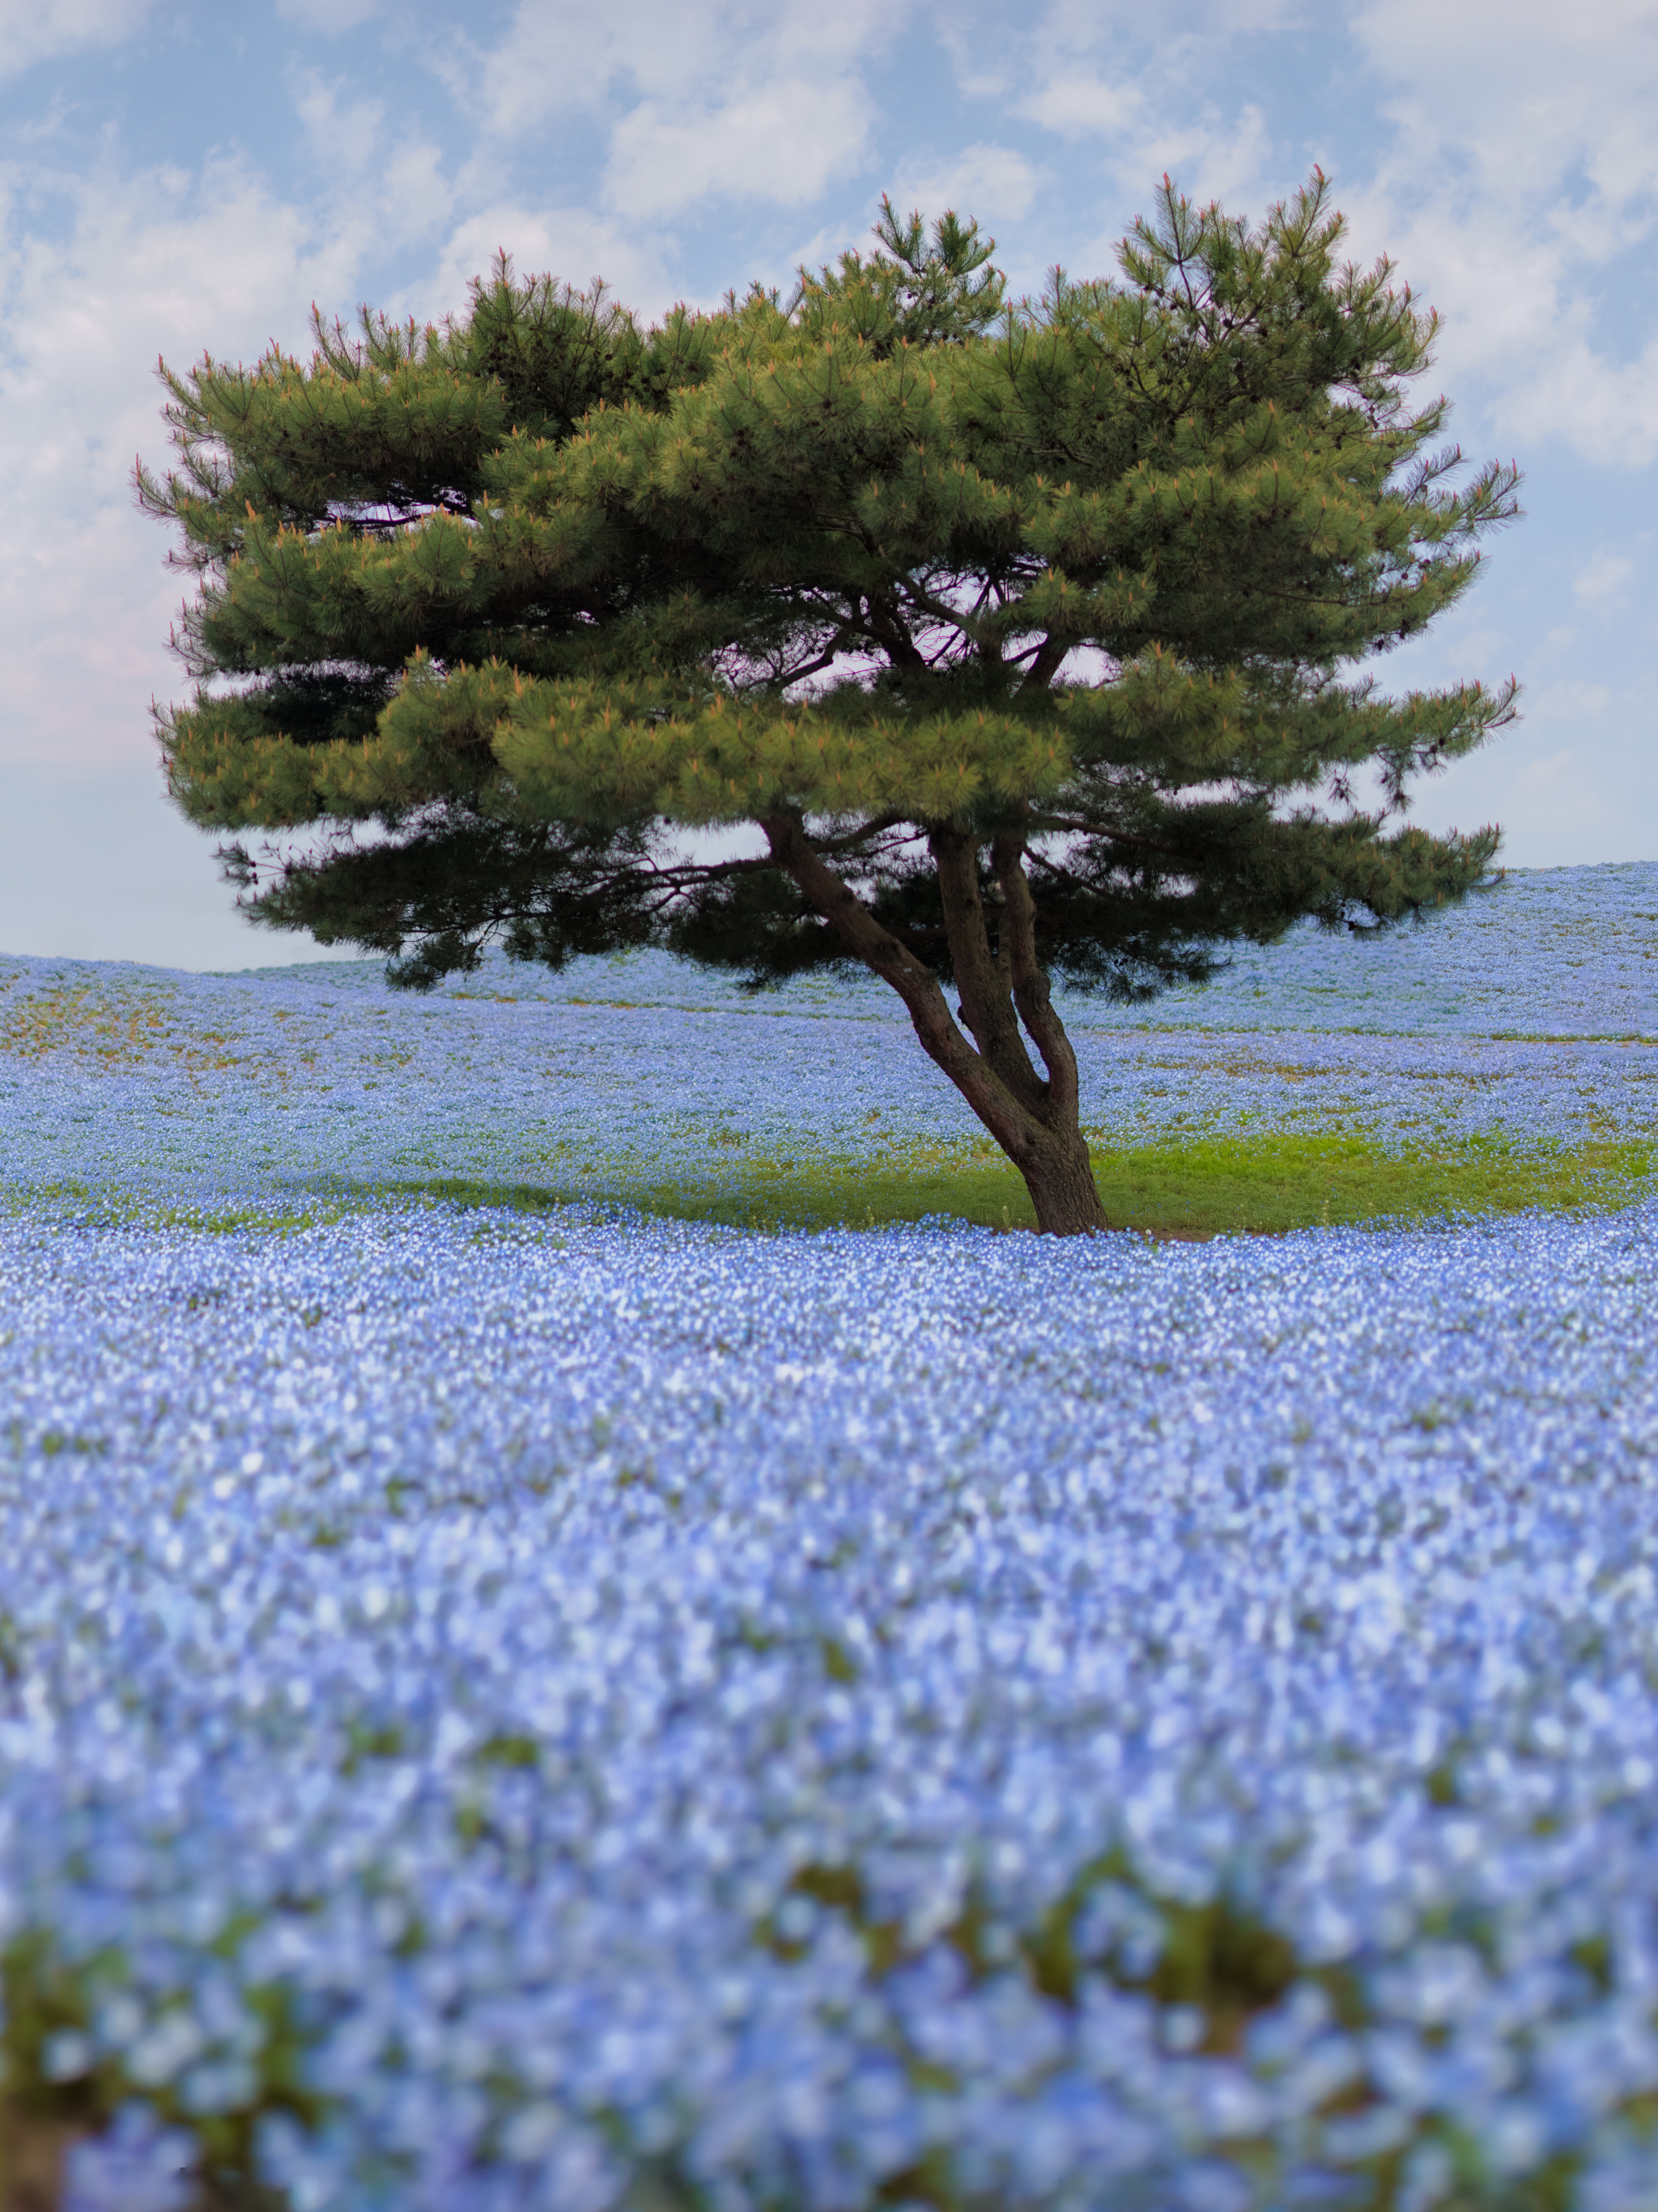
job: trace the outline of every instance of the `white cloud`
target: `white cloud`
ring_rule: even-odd
[[[1546,332],[1537,333],[1532,360],[1521,365],[1507,395],[1503,417],[1520,438],[1531,441],[1558,436],[1587,459],[1609,465],[1643,468],[1658,457],[1658,336],[1649,341],[1635,362],[1618,362],[1582,339],[1549,348]]]
[[[1061,63],[1054,67],[1051,73],[1018,103],[1021,114],[1067,138],[1143,129],[1147,104],[1143,86],[1127,77],[1111,83],[1093,72],[1080,72]]]
[[[1615,200],[1651,183],[1658,154],[1643,122],[1644,99],[1658,79],[1658,13],[1649,0],[1577,0],[1569,8],[1551,0],[1373,0],[1351,18],[1351,28],[1379,78],[1396,87],[1400,114],[1441,139],[1453,139],[1472,150],[1486,171],[1545,181],[1558,173],[1563,150],[1582,160],[1595,188]]]
[[[48,175],[37,162],[0,169],[0,467],[14,526],[0,551],[0,582],[10,635],[30,642],[11,667],[0,716],[0,759],[81,769],[152,760],[149,698],[177,696],[185,683],[166,645],[185,581],[166,568],[167,532],[137,512],[130,482],[134,453],[163,464],[168,454],[154,371],[158,355],[181,367],[209,350],[223,358],[254,359],[272,339],[305,353],[311,301],[349,317],[386,248],[429,240],[423,276],[377,305],[426,317],[464,306],[467,282],[504,245],[525,272],[548,266],[580,283],[599,270],[647,312],[667,306],[675,290],[639,227],[502,198],[473,208],[458,222],[434,149],[394,134],[376,100],[355,100],[313,75],[295,88],[299,117],[338,185],[332,201],[309,210],[289,204],[245,162],[214,158],[192,174],[176,167]],[[65,234],[30,232],[26,202],[44,189],[67,220]]]
[[[660,312],[700,266],[686,220],[714,204],[731,244],[717,276],[780,267],[789,234],[814,264],[852,240],[877,185],[934,216],[947,203],[984,219],[1018,286],[1056,256],[1088,275],[1108,270],[1117,234],[1166,168],[1189,191],[1258,216],[1326,146],[1361,258],[1385,246],[1447,318],[1440,368],[1472,448],[1514,450],[1532,467],[1537,521],[1576,588],[1583,630],[1623,592],[1644,608],[1653,559],[1635,512],[1614,511],[1573,455],[1625,468],[1658,458],[1658,318],[1646,271],[1658,227],[1658,0],[1357,0],[1348,15],[1292,0],[1169,0],[1151,22],[1136,0],[1065,0],[1029,11],[1012,36],[986,1],[866,0],[829,9],[818,0],[517,0],[513,9],[410,13],[402,76],[345,74],[350,58],[325,34],[391,11],[375,0],[276,0],[309,73],[248,86],[250,137],[263,144],[285,98],[291,172],[201,162],[217,106],[178,80],[179,169],[71,171],[39,100],[36,143],[10,148],[18,211],[0,226],[0,463],[18,518],[0,564],[14,633],[37,643],[12,669],[0,755],[149,761],[146,699],[179,684],[161,647],[180,585],[161,568],[165,534],[133,514],[126,477],[134,448],[161,457],[154,355],[258,354],[270,336],[303,349],[308,301],[349,312],[366,286],[378,304],[423,317],[459,307],[497,247],[580,284],[599,272],[644,313]],[[1506,816],[1539,858],[1570,858],[1567,819],[1585,857],[1631,835],[1622,799],[1556,801],[1577,786],[1629,789],[1651,687],[1619,664],[1610,698],[1535,691],[1523,730],[1454,772],[1466,820]],[[151,0],[0,0],[0,71],[84,51],[88,66],[53,72],[64,144],[96,115],[110,44],[174,21]],[[459,167],[410,126],[438,68],[475,143]],[[919,80],[883,64],[895,40],[929,15],[956,60]],[[1512,618],[1489,653],[1547,676],[1546,616]],[[1448,675],[1486,665],[1460,628]],[[1286,95],[1251,102],[1270,72]],[[1561,761],[1547,789],[1526,767]],[[1501,562],[1479,604],[1508,588]]]
[[[1082,52],[1103,43],[1120,48],[1139,43],[1163,49],[1174,40],[1193,39],[1206,40],[1280,30],[1317,19],[1314,0],[1163,0],[1151,24],[1139,0],[1052,0],[1042,27],[1051,42]]]
[[[1592,603],[1607,599],[1616,593],[1631,574],[1633,565],[1629,557],[1601,550],[1596,553],[1575,580],[1573,589],[1581,602]]]
[[[902,215],[914,206],[932,221],[949,209],[979,219],[982,226],[1018,220],[1028,212],[1039,186],[1039,172],[1025,155],[991,143],[968,146],[949,160],[921,168],[901,167],[890,188],[890,198]]]
[[[42,0],[42,4],[30,4],[30,0],[0,0],[0,76],[17,73],[39,61],[88,46],[116,44],[139,28],[152,12],[156,0]]]
[[[1170,0],[1150,42],[1130,0],[1053,0],[1012,54],[1002,53],[1000,96],[1019,116],[1096,160],[1102,229],[1069,258],[1108,269],[1121,221],[1165,171],[1193,196],[1255,215],[1298,181],[1309,149],[1284,143],[1291,129],[1323,143],[1360,259],[1387,248],[1418,295],[1443,311],[1439,374],[1486,420],[1478,436],[1521,447],[1554,440],[1594,462],[1643,465],[1658,457],[1658,334],[1651,287],[1637,273],[1658,235],[1658,3],[1643,0],[1363,0],[1349,21],[1378,128],[1344,131],[1346,104],[1364,98],[1335,33],[1324,35],[1307,0]],[[1294,123],[1272,130],[1242,88],[1264,64],[1309,70]],[[958,25],[951,42],[962,71],[983,70],[985,39]],[[1272,34],[1300,27],[1299,54]]]
[[[74,227],[66,242],[9,234],[0,252],[0,310],[11,340],[0,369],[0,465],[15,525],[0,551],[0,586],[14,634],[32,642],[8,674],[0,756],[71,763],[144,757],[150,746],[147,701],[178,690],[181,678],[164,648],[181,583],[164,568],[165,533],[135,511],[129,476],[136,452],[160,462],[167,451],[153,372],[158,354],[185,365],[207,349],[232,357],[255,357],[272,337],[302,347],[310,300],[347,301],[355,295],[358,241],[313,229],[237,164],[210,163],[195,180],[175,170],[82,180],[73,194]]]
[[[1131,161],[1137,202],[1144,204],[1151,182],[1166,173],[1175,179],[1185,194],[1200,203],[1220,198],[1233,211],[1260,220],[1266,200],[1283,196],[1272,183],[1276,155],[1260,110],[1247,103],[1233,114],[1203,113],[1160,118],[1133,148]]]
[[[526,130],[556,113],[604,104],[616,96],[720,106],[722,90],[735,95],[771,82],[821,82],[853,70],[902,26],[908,0],[851,0],[830,9],[814,0],[612,0],[604,9],[575,10],[564,0],[520,0],[506,34],[476,65],[476,87],[494,127],[508,132]]]
[[[380,0],[277,0],[277,14],[305,29],[320,32],[326,35],[337,35],[355,28],[380,12]]]
[[[443,175],[439,149],[400,125],[388,126],[383,103],[373,99],[349,100],[315,72],[304,72],[294,83],[294,105],[318,158],[319,171],[333,183],[343,236],[355,232],[361,250],[373,251],[431,234],[447,218],[454,200],[454,190]]]
[[[986,37],[964,8],[951,6],[937,9],[932,24],[932,33],[950,58],[955,85],[963,98],[980,101],[1004,99],[1018,82],[1020,43],[1000,36]]]
[[[129,479],[135,452],[160,462],[167,452],[153,371],[159,354],[179,367],[210,351],[232,358],[255,358],[272,338],[304,351],[310,301],[349,315],[360,298],[361,272],[377,253],[441,230],[452,198],[434,148],[403,131],[393,136],[375,101],[349,103],[314,75],[296,86],[297,112],[337,187],[333,202],[307,210],[282,200],[242,161],[212,157],[193,176],[177,167],[50,173],[38,162],[0,171],[0,314],[8,338],[0,362],[0,466],[20,528],[0,551],[0,583],[12,622],[36,647],[11,672],[0,732],[0,750],[10,757],[89,761],[149,751],[148,697],[177,690],[181,678],[164,648],[181,583],[164,568],[165,534],[135,512]],[[24,193],[49,192],[70,218],[67,239],[25,228]]]
[[[1576,778],[1574,773],[1577,767],[1576,756],[1570,748],[1564,748],[1528,764],[1521,773],[1519,781],[1523,789],[1532,794],[1552,795],[1558,793]]]
[[[1488,386],[1498,432],[1531,441],[1557,437],[1590,460],[1645,463],[1658,456],[1658,333],[1653,333],[1649,285],[1627,283],[1632,258],[1649,248],[1658,216],[1658,143],[1649,122],[1658,94],[1658,9],[1648,0],[1375,0],[1354,19],[1354,30],[1385,88],[1381,105],[1394,132],[1391,151],[1356,201],[1368,242],[1397,244],[1402,267],[1421,291],[1449,307],[1442,359],[1454,377],[1473,374]]]
[[[581,209],[545,209],[504,200],[460,220],[445,242],[434,263],[392,308],[425,320],[464,309],[471,279],[487,273],[499,250],[509,252],[519,277],[546,272],[580,288],[601,277],[618,298],[647,317],[662,313],[677,296],[659,253],[635,229]]]
[[[635,218],[671,217],[706,198],[739,198],[795,207],[811,202],[864,157],[877,110],[864,75],[866,63],[902,26],[908,0],[856,0],[830,9],[811,0],[628,0],[579,15],[562,0],[521,0],[506,34],[493,50],[449,64],[449,80],[459,98],[473,102],[495,132],[518,138],[559,117],[587,111],[601,117],[610,143],[603,195],[610,205]]]
[[[871,137],[868,99],[849,79],[815,84],[803,78],[781,78],[735,93],[726,100],[701,106],[668,101],[642,101],[617,123],[612,135],[607,197],[625,216],[668,217],[709,197],[756,199],[796,207],[818,198],[831,182],[854,167]]]
[[[343,105],[340,88],[331,84],[317,71],[301,71],[293,82],[293,104],[315,151],[349,172],[361,173],[368,164],[377,149],[384,115],[383,105],[377,100],[361,99]]]
[[[532,129],[556,116],[604,104],[618,74],[629,74],[629,52],[636,41],[629,36],[626,7],[584,9],[580,13],[522,0],[501,42],[481,58],[463,52],[457,57],[450,82],[461,97],[471,92],[495,131],[511,137]],[[665,10],[658,36],[647,41],[651,54],[679,52],[688,74],[694,74],[693,43],[699,10],[689,8],[683,14]]]
[[[1055,0],[1025,46],[1024,86],[1011,98],[1015,113],[1076,149],[1072,160],[1090,161],[1096,186],[1079,207],[1073,183],[1066,211],[1073,226],[1090,200],[1099,227],[1084,243],[1073,236],[1066,257],[1086,275],[1110,274],[1126,222],[1135,210],[1145,212],[1158,178],[1166,173],[1199,203],[1218,198],[1235,210],[1256,215],[1284,189],[1275,147],[1259,106],[1237,98],[1228,42],[1283,15],[1275,0],[1257,6],[1202,0],[1163,11],[1149,52],[1133,10],[1082,0]]]
[[[1520,770],[1515,781],[1520,790],[1529,798],[1544,798],[1555,801],[1575,794],[1587,782],[1579,751],[1569,744],[1527,763]],[[1580,703],[1590,713],[1604,711],[1612,695],[1603,687],[1589,687]]]

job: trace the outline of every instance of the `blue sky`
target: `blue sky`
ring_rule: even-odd
[[[1386,250],[1446,322],[1436,370],[1467,452],[1520,460],[1527,519],[1491,544],[1488,572],[1443,629],[1388,665],[1397,684],[1517,672],[1525,686],[1525,721],[1421,793],[1416,815],[1430,827],[1501,821],[1518,865],[1658,858],[1658,535],[1657,0],[1376,0],[1345,9],[1309,0],[1057,0],[1025,9],[914,0],[581,0],[447,8],[416,0],[294,0],[229,9],[143,0],[0,1],[0,441],[9,522],[0,552],[7,683],[0,709],[0,948],[214,967],[302,957],[309,946],[238,922],[203,838],[169,813],[155,764],[147,704],[181,688],[165,642],[179,595],[162,534],[132,507],[133,455],[163,456],[154,362],[305,345],[308,303],[349,314],[361,301],[425,318],[456,306],[496,247],[578,282],[599,273],[645,312],[789,272],[863,237],[884,188],[902,204],[979,215],[1017,287],[1035,286],[1051,262],[1096,274],[1165,169],[1190,191],[1255,216],[1319,163],[1334,178],[1359,258]]]

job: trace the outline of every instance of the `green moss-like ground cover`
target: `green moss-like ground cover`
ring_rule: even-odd
[[[1265,1131],[1121,1146],[1094,1142],[1096,1175],[1113,1224],[1160,1237],[1279,1233],[1315,1226],[1614,1206],[1648,1194],[1655,1147],[1644,1142],[1607,1141],[1538,1154],[1485,1139],[1437,1144],[1400,1155],[1353,1136]],[[657,1215],[747,1227],[873,1228],[943,1214],[993,1228],[1034,1230],[1035,1218],[1024,1185],[1011,1164],[987,1145],[895,1149],[878,1158],[758,1156],[733,1164],[727,1155],[701,1181],[693,1171],[666,1182],[619,1170],[600,1191],[592,1184],[438,1178],[403,1186],[408,1194],[534,1210],[577,1199],[610,1200]]]
[[[65,1183],[8,1191],[8,1212],[52,1211],[210,1231],[299,1232],[354,1213],[432,1201],[540,1212],[572,1204],[758,1231],[874,1230],[943,1216],[1002,1231],[1035,1231],[1035,1213],[1013,1165],[985,1143],[892,1147],[878,1155],[711,1152],[708,1169],[664,1176],[649,1163],[609,1163],[601,1173],[562,1174],[557,1161],[533,1178],[441,1176],[360,1182],[320,1180],[302,1194],[288,1184],[282,1203],[158,1202],[154,1194]],[[1160,1239],[1283,1234],[1309,1228],[1615,1208],[1650,1195],[1658,1168],[1658,1141],[1611,1139],[1538,1152],[1490,1138],[1431,1142],[1404,1152],[1350,1133],[1264,1131],[1169,1137],[1133,1146],[1094,1140],[1095,1173],[1114,1227]]]

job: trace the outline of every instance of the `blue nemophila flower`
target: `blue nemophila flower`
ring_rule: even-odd
[[[617,1174],[710,1180],[721,1159],[981,1139],[982,1131],[942,1074],[893,1033],[906,1019],[884,985],[815,980],[750,999],[724,978],[651,954],[575,962],[558,977],[492,957],[480,973],[428,1000],[390,992],[373,963],[216,978],[46,960],[0,962],[0,1065],[10,1185],[173,1198],[343,1180],[353,1185],[463,1176],[613,1190]],[[1658,906],[1658,866],[1518,874],[1463,907],[1362,940],[1303,928],[1267,951],[1244,951],[1218,981],[1136,1007],[1067,1002],[1090,1125],[1127,1141],[1174,1130],[1357,1129],[1394,1145],[1497,1133],[1521,1151],[1649,1132],[1658,1120],[1658,982],[1649,955]]]
[[[1365,2202],[1500,2204],[1544,2172],[1588,2212],[1650,2202],[1658,2052],[1658,1376],[1650,1353],[1658,1212],[1163,1248],[1127,1239],[1056,1243],[953,1228],[767,1238],[567,1210],[542,1218],[394,1204],[286,1234],[278,1171],[392,1177],[421,1146],[508,1163],[556,1089],[561,1053],[602,1065],[614,1114],[586,1141],[671,1152],[694,1055],[567,977],[525,1000],[394,1001],[359,970],[113,986],[107,972],[11,964],[8,1164],[16,1188],[84,1152],[85,1180],[151,1194],[149,1225],[110,1225],[80,1195],[35,1200],[0,1230],[0,1923],[13,2082],[113,2115],[72,2165],[76,2212],[185,2203],[190,2163],[245,2160],[301,2212],[688,2205],[830,2212],[901,2202],[1131,2212]],[[1639,995],[1630,906],[1653,872],[1608,872],[1590,1015],[1490,1025],[1581,1034],[1566,1046],[1440,1034],[1431,1060],[1479,1116],[1558,1135],[1579,1112],[1646,1127],[1644,1053],[1582,1036]],[[1378,1124],[1413,1091],[1420,1037],[1247,1031],[1223,1085],[1209,1040],[1108,1018],[1092,1048],[1150,1126],[1172,1080],[1289,1116],[1320,1069]],[[677,1020],[762,1024],[778,1042],[707,1077],[734,1111],[843,1129],[896,1060],[860,999],[799,993],[767,1017],[689,1001]],[[198,1192],[205,1171],[269,1218],[222,1234],[157,1224],[170,1194]],[[839,1023],[835,1085],[797,1098],[789,1022]],[[1287,947],[1291,1012],[1335,969],[1316,939]],[[1421,938],[1473,969],[1490,907]],[[1575,954],[1566,935],[1507,987],[1546,996]],[[52,1008],[83,987],[106,1008],[53,1034]]]
[[[39,2065],[119,2085],[167,2130],[244,2126],[266,2174],[302,2204],[612,2203],[647,2168],[690,2202],[864,2203],[913,2173],[1002,2204],[1224,2203],[1385,2167],[1412,2146],[1472,2143],[1494,2184],[1559,2155],[1613,2172],[1658,2078],[1658,1724],[1653,1600],[1658,1396],[1647,1348],[1658,1212],[1434,1235],[1343,1234],[1191,1248],[1049,1243],[954,1231],[756,1240],[704,1229],[410,1212],[283,1237],[16,1224],[4,1233],[9,1430],[3,1504],[4,1924],[76,1996]]]

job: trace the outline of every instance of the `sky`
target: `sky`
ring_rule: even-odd
[[[167,641],[182,594],[162,528],[136,511],[132,462],[167,458],[155,363],[307,348],[310,304],[349,317],[362,302],[425,320],[465,305],[467,281],[504,246],[522,271],[605,279],[646,314],[790,274],[865,239],[880,201],[978,216],[1017,290],[1038,288],[1049,264],[1097,275],[1163,176],[1254,220],[1321,165],[1362,261],[1383,252],[1444,322],[1433,379],[1454,400],[1452,429],[1471,457],[1517,459],[1526,518],[1493,540],[1476,587],[1431,635],[1386,663],[1390,686],[1519,676],[1524,720],[1419,791],[1414,817],[1432,829],[1503,823],[1505,860],[1526,866],[1658,859],[1658,533],[1657,0],[245,0],[234,8],[141,0],[0,0],[0,953],[67,955],[210,969],[292,961],[317,948],[239,920],[203,835],[170,810],[158,767],[149,705],[186,689]]]

